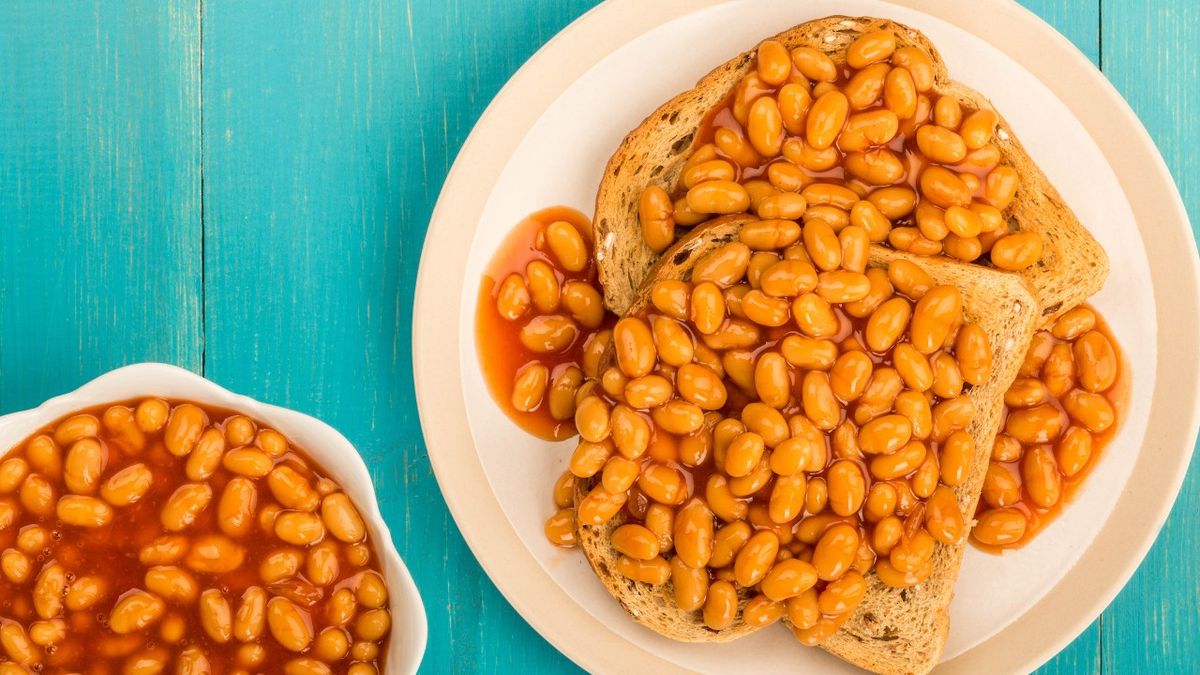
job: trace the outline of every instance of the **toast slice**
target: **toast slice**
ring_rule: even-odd
[[[625,138],[610,160],[598,190],[594,219],[600,280],[607,306],[618,315],[625,314],[637,297],[638,290],[658,257],[642,240],[638,218],[638,201],[646,186],[658,185],[674,194],[681,168],[693,151],[695,137],[707,114],[722,103],[741,79],[755,68],[755,51],[751,49],[726,62],[701,79],[694,88],[668,101]],[[1002,115],[994,141],[1001,152],[1001,163],[1013,166],[1021,177],[1021,185],[1007,214],[1011,229],[1040,232],[1045,249],[1042,260],[1019,274],[1029,282],[1037,301],[1042,326],[1097,292],[1109,273],[1106,252],[1082,225],[1023,147]],[[920,31],[890,20],[866,17],[833,16],[801,24],[772,38],[790,49],[803,46],[817,48],[844,65],[845,48],[863,33],[884,29],[895,33],[898,47],[917,47],[930,55],[935,67],[934,94],[952,94],[972,108],[995,110],[983,95],[950,79],[946,66],[934,46]]]
[[[965,319],[980,325],[988,334],[993,350],[993,368],[991,380],[968,391],[977,412],[968,430],[975,441],[976,454],[968,480],[954,491],[968,523],[972,523],[995,436],[1003,413],[1003,395],[1016,376],[1039,317],[1036,302],[1025,281],[1018,276],[938,258],[928,258],[882,248],[872,251],[870,266],[883,266],[893,259],[907,259],[921,266],[937,284],[955,285],[962,293]],[[908,589],[890,588],[869,574],[867,595],[841,630],[822,646],[828,651],[852,664],[880,673],[926,673],[939,661],[949,628],[948,608],[967,542],[952,546],[939,545],[933,558],[934,572],[924,584]],[[580,526],[579,543],[591,565],[612,595],[639,622],[665,636],[689,642],[720,642],[734,639],[755,630],[741,621],[722,632],[705,627],[698,614],[683,612],[674,604],[670,583],[657,587],[623,578],[614,571],[618,554],[610,545],[611,532],[624,521],[620,515],[604,527]],[[646,308],[653,282],[665,279],[689,279],[694,262],[708,252],[737,238],[741,225],[757,219],[752,216],[728,216],[703,223],[674,244],[650,270],[647,280],[630,305],[630,314]],[[591,480],[576,481],[577,504],[591,487]]]

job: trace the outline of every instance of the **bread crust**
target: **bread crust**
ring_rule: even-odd
[[[1003,395],[1016,376],[1038,320],[1036,300],[1022,277],[985,268],[879,248],[871,253],[870,266],[883,266],[896,259],[910,260],[929,273],[936,283],[954,285],[962,292],[965,320],[981,325],[993,346],[993,373],[988,382],[967,391],[977,410],[968,432],[975,441],[976,452],[968,479],[954,490],[967,523],[972,523],[995,436],[1003,413]],[[872,572],[868,577],[868,592],[853,615],[823,647],[843,660],[878,673],[926,673],[938,663],[949,629],[948,611],[966,543],[949,546],[939,544],[934,554],[932,574],[926,582],[909,590],[886,587]],[[667,637],[687,642],[725,642],[756,630],[740,620],[725,631],[714,631],[704,626],[699,614],[681,611],[674,603],[670,583],[657,587],[623,578],[614,569],[619,554],[610,545],[611,532],[625,521],[624,512],[604,527],[580,526],[578,535],[583,552],[607,589],[635,620]],[[697,258],[737,238],[741,226],[758,218],[743,215],[723,217],[701,224],[666,251],[650,270],[648,277],[628,308],[632,315],[648,307],[651,287],[660,279],[688,279]],[[593,481],[579,479],[576,486],[576,504],[586,495]],[[742,605],[750,596],[743,591]]]
[[[638,200],[648,186],[660,186],[673,194],[682,167],[694,149],[694,138],[708,113],[723,102],[739,81],[755,68],[753,48],[714,69],[691,89],[672,98],[626,136],[608,163],[597,194],[594,218],[599,276],[607,307],[619,316],[625,314],[637,296],[638,289],[659,256],[643,242],[638,219]],[[1001,163],[1013,166],[1021,177],[1021,184],[1008,214],[1010,229],[1039,232],[1044,242],[1043,258],[1031,267],[1017,274],[1029,282],[1039,306],[1039,325],[1044,325],[1100,290],[1110,269],[1105,251],[1079,221],[1037,165],[1032,161],[1006,120],[996,111],[1000,119],[994,142],[1001,152]],[[931,42],[920,31],[891,20],[867,17],[831,16],[799,25],[773,37],[790,49],[805,46],[821,49],[841,65],[846,47],[861,34],[876,30],[891,30],[897,37],[897,47],[914,47],[928,53],[934,64],[934,93],[954,95],[972,108],[996,110],[989,100],[977,92],[950,79],[945,63]]]

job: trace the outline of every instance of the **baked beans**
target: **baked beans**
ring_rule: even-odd
[[[575,434],[576,397],[586,377],[596,377],[601,357],[614,337],[628,338],[628,331],[613,332],[614,321],[604,308],[591,252],[591,226],[587,218],[573,209],[558,207],[537,212],[523,221],[508,235],[492,259],[482,279],[476,308],[477,344],[486,381],[493,396],[515,423],[540,438],[563,439]],[[643,196],[639,206],[647,241],[666,247],[675,237],[669,197],[652,191]],[[635,342],[624,341],[625,349],[645,349],[647,333],[638,331]],[[636,372],[634,361],[626,362]],[[146,410],[145,417],[158,413]]]
[[[244,416],[201,405],[148,399],[85,411],[53,423],[7,453],[0,463],[0,494],[19,492],[22,510],[0,508],[0,594],[7,608],[0,629],[0,646],[11,661],[39,672],[163,673],[171,662],[178,672],[237,672],[241,669],[276,672],[326,673],[350,669],[382,671],[391,624],[387,585],[363,519],[354,503],[305,453],[280,434]],[[560,529],[575,536],[573,523]]]
[[[1114,336],[1094,309],[1083,304],[1064,313],[1052,325],[1034,335],[1017,379],[1005,394],[1005,418],[1001,433],[996,437],[971,540],[986,550],[1018,547],[1029,541],[1057,515],[1086,478],[1104,446],[1112,438],[1129,395],[1122,362]]]
[[[741,621],[753,626],[768,625],[788,613],[805,618],[806,642],[825,640],[860,602],[876,559],[887,565],[878,575],[889,583],[910,587],[929,577],[934,549],[964,540],[968,526],[953,488],[966,482],[975,456],[974,438],[965,432],[975,408],[962,393],[965,377],[981,383],[989,371],[991,354],[986,333],[964,320],[960,295],[952,286],[937,286],[919,266],[903,263],[872,271],[823,220],[808,223],[800,230],[761,220],[743,229],[739,238],[699,258],[691,282],[659,281],[651,288],[649,305],[640,313],[622,318],[613,330],[613,365],[598,375],[599,384],[575,408],[580,438],[566,473],[553,490],[556,510],[544,527],[551,543],[569,548],[579,541],[577,529],[612,524],[610,542],[620,557],[615,571],[633,581],[656,586],[671,581],[675,603],[717,630]],[[836,188],[808,191],[813,208],[851,201]],[[572,507],[570,481],[582,481],[585,497]],[[810,259],[788,259],[780,255],[800,244]],[[739,590],[753,596],[739,609]],[[847,224],[853,238],[866,230]],[[871,312],[860,306],[872,292]]]
[[[868,240],[919,255],[939,255],[1013,271],[1027,269],[1043,256],[1042,236],[1034,231],[1009,232],[1007,214],[1020,188],[1019,174],[1003,161],[995,140],[1001,120],[994,110],[968,108],[954,96],[932,94],[934,65],[929,55],[914,47],[897,48],[895,35],[885,29],[858,37],[838,59],[810,46],[790,50],[772,39],[760,44],[749,72],[705,119],[675,186],[651,185],[640,196],[638,211],[645,242],[654,253],[667,249],[680,227],[691,227],[713,216],[748,211],[766,220],[783,219],[808,225],[823,223],[837,233],[849,223],[863,229]],[[803,247],[820,270],[838,266],[828,246],[816,250],[807,238]],[[515,279],[512,290],[515,301],[522,297]]]

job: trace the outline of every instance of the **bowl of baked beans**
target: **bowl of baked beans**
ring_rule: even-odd
[[[138,364],[113,371],[36,408],[0,417],[0,662],[0,672],[246,673],[281,672],[289,675],[413,673],[424,651],[427,629],[421,598],[381,516],[370,473],[347,438],[316,418],[234,394],[186,370],[163,364]]]

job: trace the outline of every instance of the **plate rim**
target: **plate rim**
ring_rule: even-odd
[[[667,21],[720,4],[721,0],[665,0],[647,5],[636,0],[607,0],[576,19],[539,49],[498,92],[467,137],[445,181],[429,223],[417,275],[413,315],[413,375],[419,415],[430,461],[448,507],[473,554],[501,593],[533,628],[569,658],[592,671],[648,663],[667,671],[681,671],[678,666],[621,637],[578,605],[543,571],[500,510],[466,428],[459,367],[459,306],[443,299],[462,297],[464,257],[460,243],[473,235],[488,194],[472,188],[493,183],[513,151],[547,107],[578,76],[625,43]],[[967,8],[934,0],[881,0],[940,18],[997,47],[1044,83],[1076,116],[1109,161],[1134,212],[1149,258],[1158,253],[1183,264],[1151,266],[1151,279],[1156,305],[1172,307],[1171,331],[1158,330],[1157,378],[1144,447],[1183,445],[1172,462],[1140,454],[1125,495],[1108,520],[1140,525],[1141,536],[1117,535],[1114,527],[1105,527],[1077,562],[1108,567],[1108,584],[1081,583],[1081,575],[1067,575],[1026,612],[988,639],[941,665],[944,670],[966,671],[983,666],[1030,670],[1050,658],[1081,633],[1124,587],[1152,546],[1175,501],[1194,449],[1200,410],[1200,383],[1189,382],[1182,374],[1198,370],[1200,351],[1186,339],[1199,334],[1200,265],[1187,214],[1172,176],[1145,128],[1112,84],[1073,44],[1029,10],[1008,0],[987,0]],[[1075,619],[1059,623],[1056,632],[1035,628],[1029,616],[1068,601]],[[1120,541],[1125,555],[1095,555]],[[513,573],[531,565],[538,572],[529,579]],[[1151,488],[1137,489],[1137,477],[1148,477]],[[1132,133],[1094,133],[1115,127]],[[1154,239],[1147,239],[1149,221],[1155,223]],[[1099,94],[1107,105],[1095,105]]]

